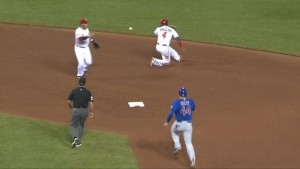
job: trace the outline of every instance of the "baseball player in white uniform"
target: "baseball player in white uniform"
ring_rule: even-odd
[[[91,41],[92,41],[90,33],[88,27],[88,21],[86,18],[82,18],[81,20],[80,18],[80,26],[76,29],[75,34],[75,48],[74,46],[76,57],[78,62],[78,66],[77,77],[79,78],[86,75],[88,68],[92,63],[92,57],[89,46],[90,42]]]
[[[180,48],[183,49],[183,47],[182,43],[179,38],[179,36],[175,29],[171,26],[169,26],[168,21],[168,19],[161,19],[160,23],[161,25],[159,28],[158,26],[154,32],[154,33],[157,37],[157,39],[156,50],[161,54],[162,58],[163,59],[159,59],[152,57],[150,64],[151,68],[152,66],[156,66],[160,67],[169,65],[171,60],[171,57],[177,61],[180,62],[182,58],[170,45],[172,38],[176,39]]]

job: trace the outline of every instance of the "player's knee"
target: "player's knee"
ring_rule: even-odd
[[[78,68],[82,68],[86,65],[84,63],[78,63]]]
[[[91,65],[92,63],[92,59],[91,61],[87,61],[86,63],[87,65]]]

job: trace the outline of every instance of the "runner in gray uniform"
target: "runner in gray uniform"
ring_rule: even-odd
[[[81,146],[81,140],[84,130],[84,125],[89,113],[90,113],[90,117],[93,117],[92,108],[93,110],[93,98],[91,92],[85,88],[86,79],[82,76],[79,80],[79,87],[73,90],[72,91],[68,98],[68,102],[67,100],[68,105],[72,110],[72,118],[70,127],[70,131],[72,139],[72,148],[75,148]]]

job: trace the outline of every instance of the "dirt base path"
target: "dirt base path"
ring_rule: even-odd
[[[149,61],[152,56],[159,57],[155,50],[155,38],[102,33],[96,33],[96,39],[100,39],[103,46],[99,51],[92,50],[94,60],[94,64],[89,73],[87,87],[92,90],[95,97],[95,118],[87,120],[87,128],[109,131],[128,135],[141,168],[181,168],[189,166],[189,162],[185,150],[176,159],[172,155],[173,147],[169,129],[162,128],[171,103],[177,96],[178,87],[184,86],[188,88],[189,96],[195,99],[197,107],[194,117],[194,127],[193,140],[196,151],[198,168],[295,168],[300,167],[300,134],[299,122],[300,118],[300,58],[249,50],[188,42],[185,42],[184,62],[178,63],[172,62],[168,68],[149,68]],[[77,62],[73,50],[73,30],[68,30],[0,24],[0,49],[1,53],[0,62],[1,95],[0,100],[0,111],[69,124],[70,112],[66,105],[66,99],[71,89],[77,86],[76,71]],[[145,102],[146,108],[128,109],[127,101],[141,100]]]

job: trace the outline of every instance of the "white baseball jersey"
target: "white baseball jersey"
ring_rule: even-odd
[[[171,40],[173,39],[171,38],[175,38],[179,37],[178,33],[172,28],[168,26],[164,25],[164,26],[159,27],[158,26],[154,32],[155,35],[157,35],[157,43],[167,45],[169,45]]]
[[[88,71],[88,67],[92,64],[92,57],[89,46],[90,40],[89,36],[90,36],[89,28],[83,29],[80,27],[78,27],[75,32],[75,46],[74,48],[76,56],[78,63],[78,68],[77,75],[78,77],[83,76],[85,71]],[[83,37],[84,38],[80,40],[81,37]]]
[[[90,33],[88,28],[84,29],[83,29],[80,27],[78,27],[75,32],[75,45],[81,47],[88,47],[90,42],[90,37],[89,39]],[[89,37],[81,41],[78,39],[81,37]]]

